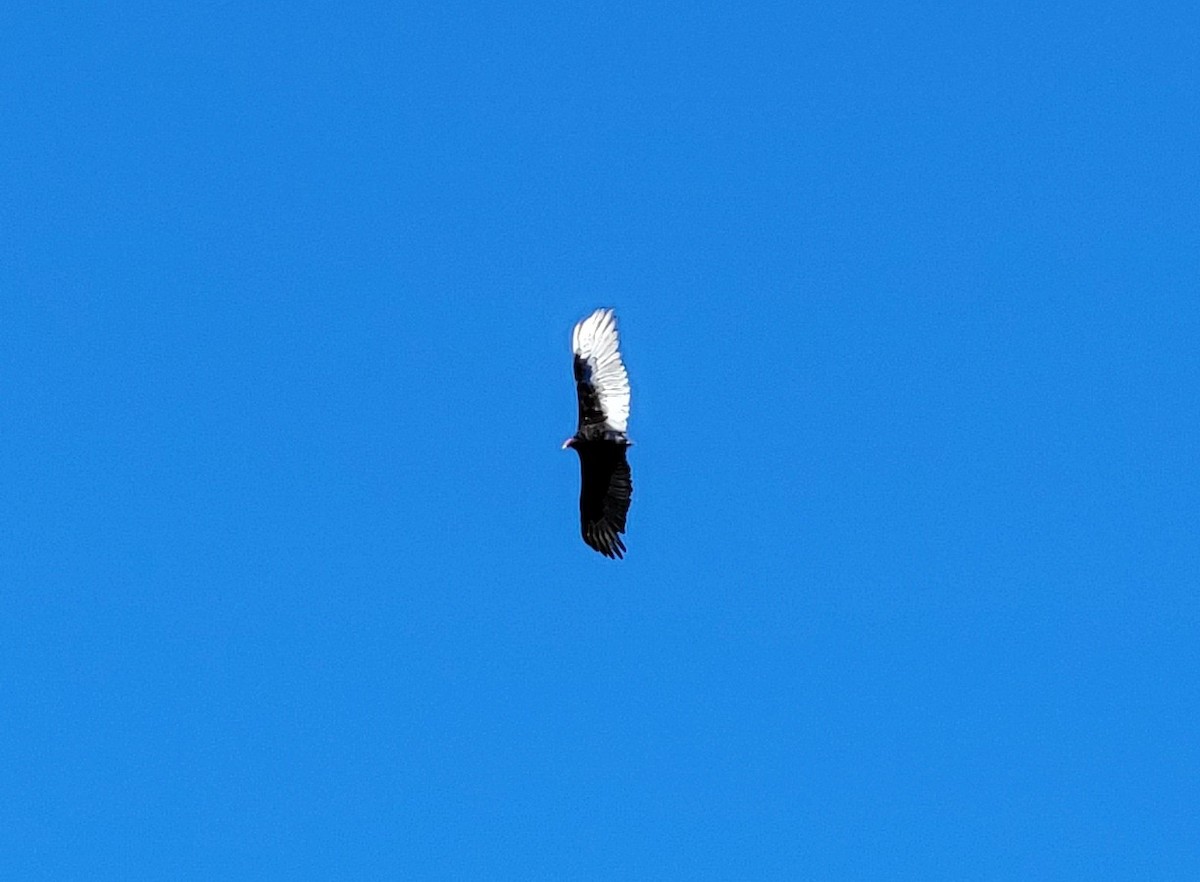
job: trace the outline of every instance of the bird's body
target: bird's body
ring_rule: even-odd
[[[581,466],[580,508],[582,537],[589,546],[608,557],[622,557],[626,549],[620,535],[625,532],[627,515],[632,495],[632,483],[626,452],[631,443],[626,435],[630,401],[628,378],[618,347],[619,343],[615,318],[611,309],[599,309],[576,325],[573,332],[574,370],[579,409],[578,430],[564,445],[578,452]]]

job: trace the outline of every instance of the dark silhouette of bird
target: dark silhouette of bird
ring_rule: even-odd
[[[625,532],[632,493],[631,475],[625,452],[631,444],[626,433],[630,404],[630,391],[627,373],[620,354],[616,320],[612,309],[599,309],[575,325],[572,336],[574,371],[578,401],[578,424],[576,434],[564,442],[562,449],[573,448],[579,456],[581,469],[580,513],[582,538],[587,545],[609,558],[622,558],[627,548],[619,535]]]

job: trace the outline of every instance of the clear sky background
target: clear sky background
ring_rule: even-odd
[[[973,4],[451,3],[7,3],[0,17],[0,869],[4,879],[1200,879],[1200,488],[1197,484],[1200,308],[1200,16],[1186,3]],[[576,455],[558,448],[576,421],[568,335],[576,319],[609,304],[618,310],[633,389],[633,498],[626,561],[603,560],[578,538]]]

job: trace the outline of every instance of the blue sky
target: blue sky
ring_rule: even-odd
[[[740,4],[247,4],[9,4],[0,14],[0,758],[0,874],[11,879],[701,879],[1181,879],[1200,873],[1200,634],[1197,456],[1200,128],[1195,11],[1182,4]],[[617,308],[631,380],[634,494],[626,561],[601,559],[578,539],[576,457],[558,446],[575,428],[569,327],[598,305]]]

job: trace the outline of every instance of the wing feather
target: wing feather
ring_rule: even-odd
[[[572,344],[575,357],[575,374],[579,404],[579,434],[591,429],[624,434],[627,430],[630,405],[630,391],[627,373],[619,352],[619,337],[613,309],[598,309],[575,325],[572,335]]]
[[[608,557],[621,558],[627,549],[619,535],[625,532],[627,516],[632,496],[631,472],[626,458],[626,443],[617,441],[596,441],[578,447],[581,465],[581,493],[580,497],[581,531],[584,541],[591,547]]]

